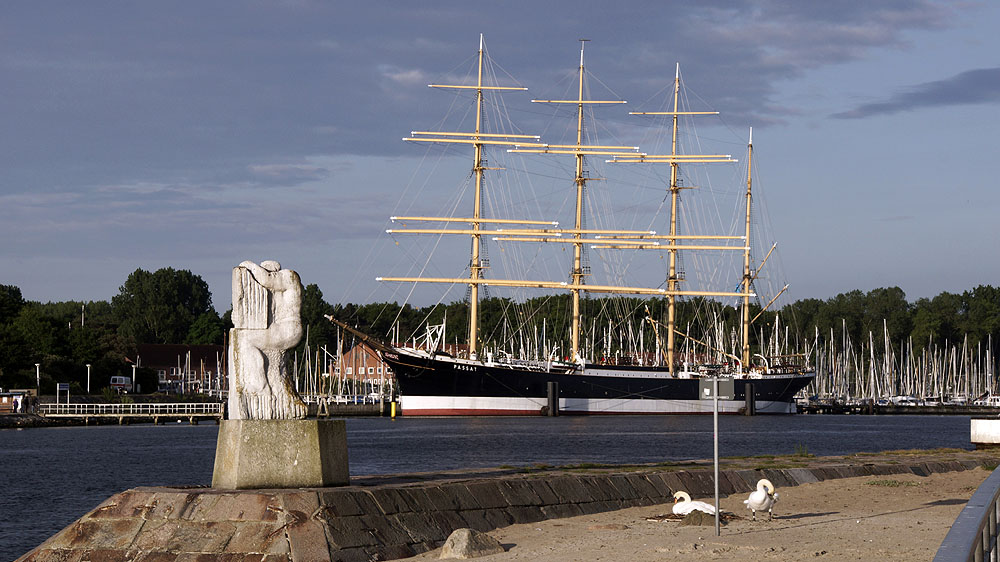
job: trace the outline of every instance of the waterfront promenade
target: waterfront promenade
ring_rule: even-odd
[[[779,490],[779,500],[774,508],[774,519],[768,522],[766,514],[752,522],[742,501],[746,494],[735,494],[720,501],[722,509],[740,516],[723,527],[716,538],[713,527],[686,526],[657,516],[669,513],[670,504],[630,508],[612,512],[509,526],[489,533],[508,549],[504,553],[481,558],[484,562],[545,560],[549,562],[601,561],[660,562],[667,560],[781,561],[814,560],[826,561],[869,560],[914,562],[932,560],[943,538],[970,496],[990,471],[976,470],[927,476],[899,475],[883,478],[863,477],[829,480]],[[435,560],[440,552],[439,548],[406,560]]]
[[[725,459],[719,488],[728,495],[721,507],[738,515],[716,539],[712,527],[687,527],[655,517],[669,513],[671,492],[682,489],[704,499],[712,488],[710,461],[633,466],[582,466],[540,470],[496,469],[356,477],[348,487],[305,490],[224,491],[201,488],[141,488],[118,494],[23,558],[27,561],[63,560],[100,554],[107,559],[130,552],[160,560],[208,560],[249,559],[266,561],[394,559],[417,555],[421,560],[436,557],[432,550],[455,528],[470,527],[493,533],[507,550],[484,560],[660,560],[681,557],[734,560],[865,559],[930,560],[958,512],[1000,459],[993,451],[902,451],[834,457],[770,456]],[[741,501],[761,476],[777,484],[780,496],[774,521],[750,521]]]

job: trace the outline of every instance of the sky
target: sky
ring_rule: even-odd
[[[586,37],[586,69],[595,95],[629,100],[629,109],[661,106],[679,64],[692,109],[720,111],[716,122],[699,121],[699,132],[741,159],[749,126],[754,129],[756,183],[790,288],[784,299],[829,298],[841,292],[900,286],[910,300],[1000,283],[997,131],[1000,125],[1000,5],[994,2],[910,0],[805,2],[790,0],[744,2],[735,0],[599,2],[348,2],[290,1],[95,2],[6,3],[0,10],[0,284],[17,285],[26,299],[44,302],[110,300],[134,269],[186,268],[209,282],[217,310],[229,308],[230,270],[243,260],[277,260],[319,286],[329,303],[403,301],[411,289],[374,282],[376,276],[413,274],[412,243],[385,234],[391,214],[435,214],[455,201],[455,180],[427,180],[424,167],[465,179],[470,166],[469,154],[453,149],[432,158],[426,146],[401,141],[412,130],[436,130],[455,112],[455,97],[426,85],[467,78],[482,34],[501,83],[524,86],[530,92],[503,96],[512,121],[524,132],[554,133],[550,112],[530,103],[531,98],[562,95],[569,87]],[[600,110],[608,135],[631,145],[644,135],[622,110]],[[535,204],[541,214],[566,210],[542,185]],[[642,206],[627,190],[606,197],[616,204]],[[441,298],[414,292],[415,305]],[[434,273],[459,276],[460,267]]]

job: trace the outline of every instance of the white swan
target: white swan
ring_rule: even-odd
[[[695,510],[701,511],[710,514],[715,514],[715,509],[713,505],[700,501],[692,501],[690,495],[684,491],[678,491],[673,495],[675,503],[672,509],[673,514],[680,515],[686,515]]]
[[[753,520],[756,520],[756,511],[762,511],[767,510],[769,514],[769,521],[773,518],[772,508],[774,503],[778,500],[778,496],[772,483],[766,479],[760,479],[757,484],[757,489],[749,495],[748,499],[743,501],[747,507],[752,510],[753,516]]]

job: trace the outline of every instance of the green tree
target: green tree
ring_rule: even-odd
[[[964,292],[962,296],[962,307],[964,314],[962,321],[962,332],[970,334],[970,345],[980,343],[985,346],[987,341],[991,339],[995,342],[1000,333],[1000,289],[985,285],[981,285],[972,290]]]
[[[961,296],[946,292],[942,292],[932,299],[923,298],[918,300],[913,307],[913,329],[911,333],[914,345],[917,349],[921,349],[927,345],[929,341],[944,342],[956,342],[961,336],[959,331],[961,322],[962,300]]]
[[[76,328],[69,331],[67,335],[69,356],[75,362],[81,364],[93,363],[100,357],[104,355],[101,345],[101,339],[102,331],[95,329],[85,328]]]
[[[891,344],[895,345],[903,338],[908,337],[913,328],[913,323],[910,306],[902,289],[897,287],[875,289],[866,293],[863,326],[864,333],[860,336],[867,338],[868,331],[873,332],[877,350],[881,350],[884,346],[883,323],[889,334]]]
[[[18,314],[25,303],[19,288],[12,285],[0,285],[0,325],[8,323]]]
[[[220,345],[223,343],[225,331],[225,323],[213,309],[202,314],[192,323],[184,342],[190,345],[196,345],[209,344]]]
[[[67,351],[67,326],[60,321],[52,318],[44,314],[42,306],[37,303],[29,303],[22,308],[12,324],[31,345],[35,359],[47,355],[65,355]]]
[[[10,324],[0,324],[0,388],[25,388],[30,381],[30,387],[34,387],[34,377],[32,361],[32,349],[22,332]]]
[[[176,343],[184,341],[196,319],[212,310],[211,294],[207,283],[199,276],[193,274],[189,271],[164,268],[152,273],[139,269],[132,273],[121,287],[119,294],[112,298],[111,306],[121,334],[139,343]]]
[[[304,289],[300,313],[304,330],[308,331],[308,342],[304,331],[303,340],[298,347],[303,351],[307,343],[313,352],[325,346],[328,352],[334,354],[337,338],[336,328],[325,316],[333,313],[333,307],[324,300],[323,293],[316,284],[308,284]]]

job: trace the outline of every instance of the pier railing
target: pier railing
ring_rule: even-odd
[[[102,416],[115,417],[127,416],[132,417],[167,417],[171,416],[184,417],[221,417],[223,404],[218,402],[208,403],[119,403],[105,404],[85,403],[41,404],[38,412],[43,416],[60,417],[98,417]]]
[[[998,521],[1000,514],[1000,468],[998,468],[980,485],[953,524],[938,550],[934,562],[979,562],[998,559]]]

